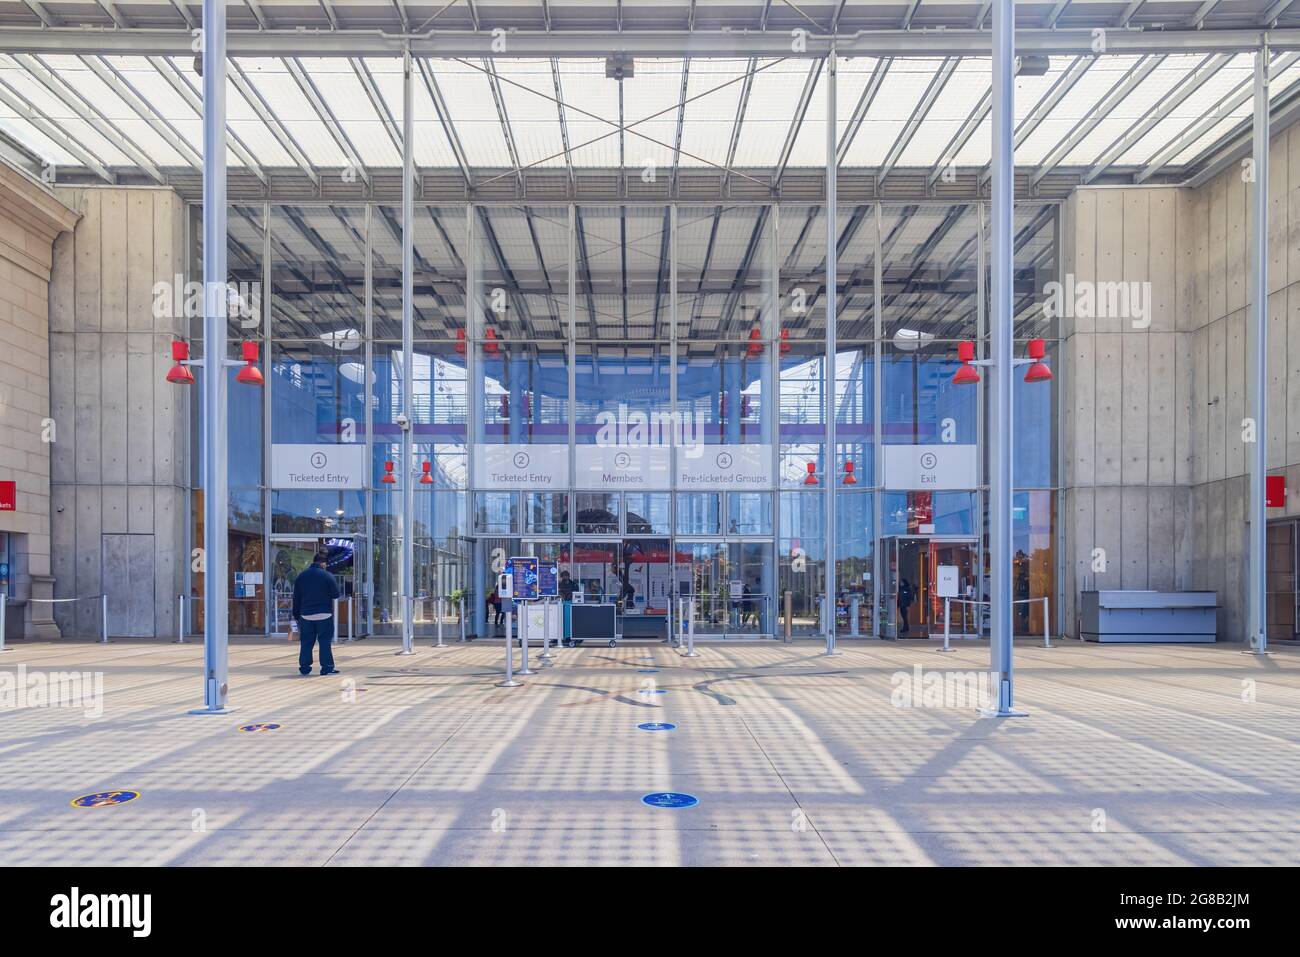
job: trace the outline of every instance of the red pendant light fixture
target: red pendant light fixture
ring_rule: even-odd
[[[195,378],[186,363],[189,359],[189,351],[188,344],[183,341],[177,340],[172,342],[171,349],[174,365],[170,368],[165,377],[167,381],[174,384],[191,385],[195,383]]]
[[[396,484],[396,478],[394,472],[394,461],[384,461],[384,474],[381,480],[383,484],[391,485]]]
[[[464,329],[455,329],[455,341],[456,339],[455,350],[458,355],[465,355],[467,350],[466,341],[466,334]]]
[[[952,380],[953,384],[976,384],[980,382],[980,377],[976,368],[971,364],[975,357],[975,350],[974,343],[969,341],[958,342],[958,358],[961,363]]]
[[[844,470],[843,485],[853,485],[857,484],[854,467],[854,463],[850,460],[846,460],[844,464]]]
[[[1043,360],[1045,353],[1045,342],[1042,338],[1029,340],[1027,347],[1028,354],[1032,362],[1025,376],[1025,382],[1033,382],[1048,381],[1053,378],[1052,372]]]
[[[747,354],[749,358],[755,358],[759,357],[763,354],[764,348],[761,339],[761,333],[759,328],[756,326],[750,330]]]
[[[258,344],[254,341],[246,341],[241,344],[241,356],[246,365],[236,376],[236,381],[242,384],[261,386],[265,384],[262,374],[256,364],[258,360]]]
[[[497,337],[495,330],[490,327],[485,329],[485,334],[484,353],[488,355],[495,355],[499,354],[499,347]]]
[[[784,356],[790,353],[789,333],[789,329],[782,329],[780,333],[779,355]]]
[[[811,461],[807,463],[807,473],[803,484],[811,486],[812,485],[818,485],[819,481],[816,475],[816,463]]]
[[[431,461],[424,461],[422,464],[422,474],[419,480],[420,484],[425,485],[430,485],[434,483],[431,475]]]

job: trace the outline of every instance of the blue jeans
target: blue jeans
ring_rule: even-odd
[[[315,621],[303,619],[299,621],[300,633],[300,649],[299,664],[300,672],[305,675],[310,673],[313,662],[313,647],[318,641],[320,646],[320,663],[322,673],[334,670],[334,663],[331,644],[334,633],[334,620],[332,616],[326,619]]]

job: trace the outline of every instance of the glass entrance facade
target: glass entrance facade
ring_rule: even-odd
[[[953,385],[959,340],[988,351],[986,210],[978,204],[882,204],[839,208],[837,354],[827,361],[824,207],[770,204],[415,206],[414,351],[408,364],[401,347],[401,214],[391,205],[265,205],[230,207],[229,278],[247,299],[231,318],[230,337],[260,342],[267,385],[230,387],[231,632],[273,633],[282,614],[280,595],[310,542],[337,548],[360,635],[400,632],[399,567],[404,535],[414,541],[417,635],[430,634],[433,601],[464,601],[471,633],[490,633],[486,599],[492,576],[512,553],[555,557],[589,598],[619,604],[626,634],[661,634],[680,597],[694,602],[697,636],[780,636],[819,634],[830,616],[844,637],[898,637],[899,555],[926,576],[951,551],[974,601],[987,591],[985,386]],[[1016,597],[1057,597],[1057,385],[1016,383]],[[1046,337],[1052,358],[1058,332],[1041,308],[1044,286],[1057,278],[1058,210],[1049,204],[1017,207],[1016,338]],[[826,504],[836,495],[836,595],[826,600]],[[934,629],[933,601],[922,594],[910,614],[920,628]],[[832,377],[836,445],[828,449],[827,395]],[[412,423],[414,455],[401,460],[402,420]],[[415,513],[403,520],[401,488],[414,483]],[[200,262],[199,230],[190,230],[191,263]],[[202,515],[195,461],[193,515]],[[406,375],[415,399],[402,407]],[[962,631],[981,630],[973,612]]]

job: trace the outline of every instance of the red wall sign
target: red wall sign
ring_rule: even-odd
[[[1275,508],[1285,507],[1286,492],[1285,475],[1267,475],[1266,479],[1265,500],[1266,507]]]
[[[16,481],[0,481],[0,511],[12,511],[16,510]]]

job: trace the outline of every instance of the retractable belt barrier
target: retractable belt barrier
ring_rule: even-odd
[[[989,600],[976,600],[944,597],[944,646],[938,651],[943,652],[953,651],[949,646],[950,632],[950,603],[966,604],[977,606],[990,604]],[[1050,641],[1050,599],[1046,596],[1039,598],[1013,600],[1012,604],[1030,604],[1041,601],[1043,605],[1044,626],[1043,637],[1044,642],[1043,648],[1054,648]],[[1016,637],[1013,630],[1012,638]]]
[[[52,599],[30,598],[24,600],[31,603],[58,604],[74,603],[81,601],[100,601],[101,615],[100,629],[101,637],[99,643],[104,644],[110,643],[108,635],[107,618],[107,605],[108,597],[106,593],[97,595],[69,598],[56,598]],[[6,647],[7,607],[9,597],[8,593],[0,593],[0,651],[10,650]]]

